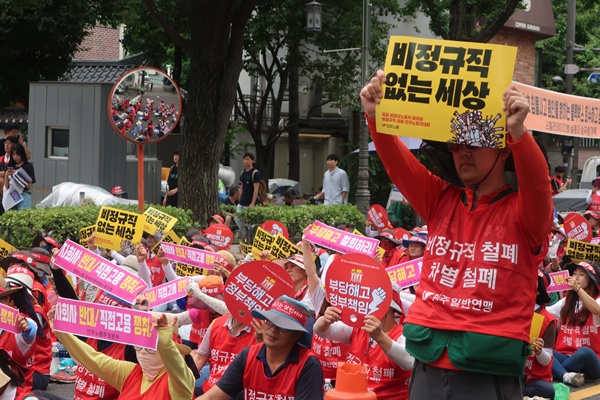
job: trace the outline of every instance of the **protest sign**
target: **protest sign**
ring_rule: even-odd
[[[353,253],[335,257],[326,274],[326,295],[331,305],[342,310],[341,320],[346,324],[355,327],[363,327],[365,315],[372,315],[381,320],[388,310],[392,300],[392,285],[387,273],[381,264],[368,255]]]
[[[288,230],[284,224],[278,221],[274,220],[268,220],[261,224],[260,228],[270,234],[274,236],[278,234],[282,235],[287,239],[289,239],[289,234]]]
[[[384,258],[383,257],[385,253],[385,249],[384,249],[380,246],[379,245],[377,250],[380,258]],[[363,233],[356,229],[353,229],[352,233],[359,236],[365,236]]]
[[[228,226],[221,224],[213,224],[202,231],[202,232],[218,250],[228,250],[231,246],[233,242],[233,234],[231,230]]]
[[[160,231],[163,233],[171,231],[178,220],[178,219],[166,213],[156,209],[152,207],[150,207],[142,214],[146,216],[146,221],[144,227],[144,231],[154,235],[158,229]]]
[[[187,296],[187,287],[191,279],[184,277],[159,285],[143,293],[148,301],[148,307],[151,309],[158,306]]]
[[[598,245],[572,239],[568,239],[565,254],[573,259],[580,261],[586,260],[592,262],[600,262],[600,245]]]
[[[381,230],[387,227],[389,222],[387,210],[382,206],[378,204],[374,204],[367,210],[367,218],[377,230]]]
[[[103,206],[100,210],[96,223],[96,233],[95,244],[99,247],[120,251],[122,250],[121,241],[128,241],[132,243],[140,243],[146,218],[145,215],[109,207]]]
[[[79,234],[79,244],[84,247],[88,249],[88,244],[87,242],[88,238],[92,236],[93,235],[95,231],[96,225],[91,225],[80,229]]]
[[[567,238],[580,241],[586,242],[590,242],[592,238],[592,230],[590,222],[586,219],[583,215],[575,213],[568,213],[564,219],[564,228]]]
[[[219,261],[223,262],[221,256],[217,253],[171,243],[161,242],[161,247],[165,257],[169,260],[174,261],[196,267],[210,270],[214,269],[214,262]]]
[[[484,147],[503,148],[506,142],[506,116],[503,108],[503,92],[511,84],[517,51],[517,47],[471,42],[462,42],[402,36],[391,36],[385,63],[386,82],[383,86],[383,99],[376,109],[377,132],[428,139],[443,142],[472,144]]]
[[[270,251],[271,256],[271,260],[276,259],[285,259],[289,258],[292,254],[302,254],[302,249],[294,244],[281,234],[277,234],[274,241],[271,246]]]
[[[239,246],[240,250],[243,255],[246,255],[250,253],[252,248],[252,245],[241,242],[240,241]]]
[[[558,292],[566,290],[571,290],[571,287],[567,284],[567,280],[570,275],[566,269],[562,271],[558,271],[549,274],[551,281],[550,285],[546,289],[548,293],[554,292]]]
[[[264,250],[270,250],[271,246],[275,240],[275,236],[266,231],[260,227],[258,227],[255,234],[252,244],[252,253],[259,253]]]
[[[123,300],[129,303],[133,303],[137,295],[147,288],[147,284],[140,278],[129,270],[110,262],[101,256],[67,239],[61,248],[54,261],[55,264],[64,269]]]
[[[418,284],[420,280],[422,265],[422,257],[392,266],[385,269],[388,274],[390,279],[397,284],[401,288],[406,288]]]
[[[21,332],[18,326],[17,320],[19,315],[19,310],[4,304],[0,304],[0,331],[4,330],[5,331],[11,332],[16,334],[20,334]]]
[[[113,342],[121,343],[156,350],[158,335],[157,331],[154,327],[152,314],[148,312],[74,300],[59,297],[56,306],[53,329],[57,331]]]
[[[0,259],[3,259],[9,256],[9,254],[13,254],[12,253],[17,251],[17,248],[16,248],[7,242],[1,239],[0,240]]]
[[[352,253],[361,253],[373,256],[376,254],[379,243],[378,239],[357,235],[331,227],[318,221],[314,221],[309,227],[303,239],[320,246],[327,248],[343,254]]]
[[[534,312],[532,319],[532,322],[530,330],[530,343],[532,343],[535,338],[539,338],[543,324],[544,318],[541,314],[537,313]]]
[[[293,282],[290,276],[281,266],[269,261],[252,261],[243,264],[236,268],[228,278],[226,283],[224,297],[227,307],[231,315],[246,325],[250,325],[252,318],[251,311],[256,310],[268,310],[274,300],[283,295],[294,296],[294,290]]]

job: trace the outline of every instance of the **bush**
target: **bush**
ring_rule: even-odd
[[[268,220],[276,220],[284,224],[287,228],[291,237],[300,237],[304,228],[316,220],[334,227],[341,224],[345,224],[350,227],[363,231],[365,226],[365,216],[353,205],[332,205],[328,206],[320,205],[303,205],[295,208],[284,206],[273,206],[246,208],[240,213],[240,219],[250,225],[259,225]]]
[[[26,248],[31,247],[33,238],[41,232],[52,232],[52,236],[62,243],[67,239],[78,242],[80,229],[95,223],[101,207],[93,205],[83,206],[51,207],[39,209],[31,209],[19,211],[9,211],[0,216],[0,236],[15,247]],[[174,229],[180,237],[191,227],[200,225],[191,219],[192,211],[171,207],[165,207],[157,205],[146,205],[145,208],[152,207],[168,214],[178,219]],[[138,212],[137,205],[114,205],[110,207]]]

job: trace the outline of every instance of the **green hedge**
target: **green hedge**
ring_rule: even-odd
[[[283,206],[272,206],[248,208],[243,210],[240,215],[240,219],[250,225],[258,225],[268,220],[275,220],[279,221],[285,225],[290,233],[290,237],[300,237],[304,228],[316,220],[334,227],[341,224],[345,224],[362,232],[365,227],[365,216],[353,205],[332,205],[328,206],[320,205],[304,205],[294,208]]]
[[[101,206],[83,206],[50,207],[39,209],[32,209],[17,211],[9,211],[0,216],[0,237],[16,247],[25,248],[31,247],[33,239],[39,232],[52,232],[52,236],[61,242],[70,239],[74,241],[79,241],[79,230],[84,227],[95,224]],[[146,208],[151,207],[165,212],[178,219],[174,229],[180,237],[191,227],[201,225],[191,219],[192,211],[171,207],[164,207],[157,205],[146,205]],[[138,205],[115,205],[111,207],[138,212]]]

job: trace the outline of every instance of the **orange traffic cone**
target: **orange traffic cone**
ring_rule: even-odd
[[[335,389],[330,390],[325,393],[325,400],[376,400],[377,398],[375,393],[367,390],[367,367],[359,364],[339,363],[338,366],[336,376],[336,385]]]

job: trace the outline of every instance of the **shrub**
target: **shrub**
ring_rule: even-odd
[[[277,220],[284,224],[287,228],[291,237],[300,237],[304,228],[316,220],[334,227],[341,224],[345,224],[353,228],[363,231],[365,226],[365,216],[353,205],[332,205],[328,206],[320,205],[303,205],[295,208],[284,206],[273,206],[246,208],[240,213],[240,219],[250,225],[259,225],[268,220]]]
[[[31,247],[33,239],[39,232],[52,232],[52,236],[61,242],[70,239],[74,241],[79,241],[79,230],[84,227],[95,224],[99,212],[101,207],[93,205],[83,206],[49,207],[47,208],[5,212],[0,218],[0,236],[15,247],[26,248]],[[146,205],[145,208],[153,207],[178,219],[174,229],[180,237],[191,227],[200,225],[192,220],[192,211],[171,207],[165,207],[157,205]],[[112,207],[138,213],[137,205],[113,205]]]

